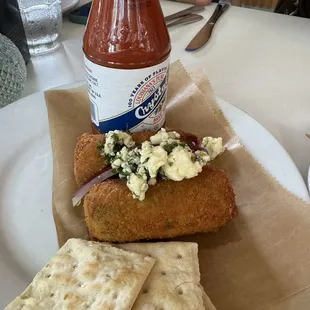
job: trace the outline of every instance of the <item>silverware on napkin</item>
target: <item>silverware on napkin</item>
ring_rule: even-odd
[[[189,15],[182,17],[172,22],[168,23],[166,23],[167,27],[170,27],[183,24],[188,24],[193,23],[199,21],[203,19],[203,16],[196,14],[189,14]]]
[[[193,13],[196,13],[204,11],[205,7],[203,6],[193,6],[178,12],[165,17],[165,21],[166,23],[178,18],[186,16]]]
[[[194,51],[200,48],[207,43],[210,38],[215,24],[219,18],[230,6],[228,3],[219,3],[216,8],[210,19],[208,21],[192,40],[188,45],[185,50],[188,51]]]

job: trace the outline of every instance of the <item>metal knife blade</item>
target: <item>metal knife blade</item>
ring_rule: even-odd
[[[167,24],[167,27],[170,27],[183,24],[188,24],[193,23],[199,21],[203,19],[203,16],[196,14],[189,14],[189,15],[182,17],[178,19],[177,20]]]
[[[201,29],[188,45],[185,49],[187,51],[194,51],[200,48],[207,43],[210,38],[215,24],[219,18],[230,6],[229,4],[225,3],[222,3],[218,4],[214,12],[211,17],[208,21]]]
[[[205,7],[203,6],[192,6],[186,9],[170,15],[165,17],[165,21],[166,23],[172,20],[188,15],[192,13],[196,13],[204,11]]]

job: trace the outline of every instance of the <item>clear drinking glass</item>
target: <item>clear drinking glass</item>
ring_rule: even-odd
[[[24,27],[29,49],[31,55],[38,55],[50,52],[55,50],[60,46],[59,38],[62,22],[62,17],[61,0],[18,0],[20,12]]]

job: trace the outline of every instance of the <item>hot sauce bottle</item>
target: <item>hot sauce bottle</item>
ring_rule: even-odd
[[[94,0],[91,9],[83,41],[83,48],[91,112],[92,130],[97,133],[103,133],[116,129],[133,132],[137,131],[158,130],[165,123],[165,116],[169,62],[169,57],[171,49],[170,40],[159,1],[155,0]]]

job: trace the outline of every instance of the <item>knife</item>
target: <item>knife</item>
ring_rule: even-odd
[[[170,27],[183,24],[188,24],[193,23],[199,21],[203,19],[203,16],[196,14],[190,14],[186,16],[185,16],[167,24],[167,27]]]
[[[195,5],[197,2],[197,0],[168,0],[171,1],[181,3],[186,3]],[[211,1],[217,3],[220,1],[218,0],[213,0]]]
[[[166,23],[170,21],[178,18],[183,17],[192,13],[196,13],[204,11],[205,7],[203,6],[193,6],[186,9],[170,15],[164,18]]]
[[[200,48],[207,43],[210,38],[215,24],[219,18],[230,6],[228,3],[221,3],[219,4],[218,4],[214,12],[211,17],[208,21],[192,40],[188,45],[185,50],[188,51],[194,51]]]
[[[181,3],[186,3],[193,4],[193,6],[196,2],[196,0],[169,0],[171,1]]]

